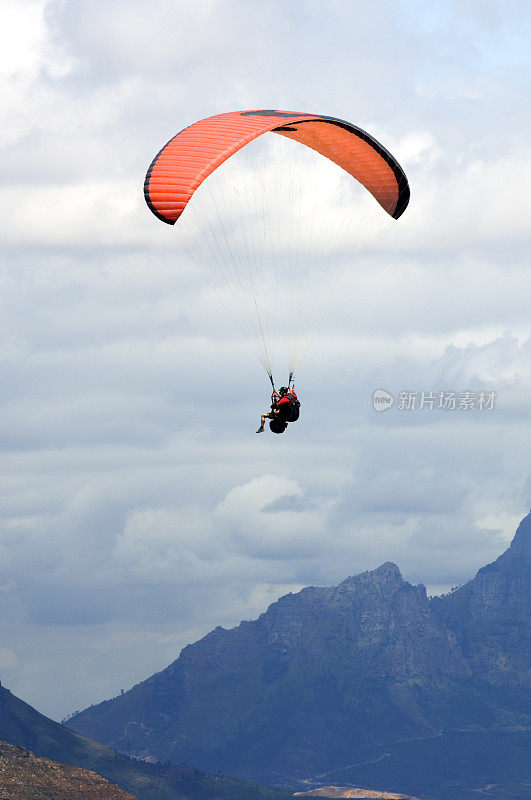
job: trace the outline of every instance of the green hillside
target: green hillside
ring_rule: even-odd
[[[64,764],[73,765],[93,771],[142,800],[287,800],[292,794],[282,790],[261,786],[241,780],[214,775],[186,766],[164,766],[135,760],[116,752],[110,748],[86,738],[47,718],[0,686],[0,740],[26,748],[35,754]]]

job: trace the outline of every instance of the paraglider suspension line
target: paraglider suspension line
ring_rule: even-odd
[[[273,391],[271,397],[271,402],[273,403],[275,398],[276,390],[273,378],[271,373],[268,373],[272,387]]]

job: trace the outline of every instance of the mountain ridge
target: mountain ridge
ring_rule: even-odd
[[[188,645],[171,665],[119,696],[77,714],[68,721],[68,726],[136,757],[185,762],[255,780],[292,784],[326,769],[341,769],[363,748],[388,742],[433,736],[446,729],[476,728],[481,729],[527,725],[531,719],[528,696],[531,679],[528,660],[529,620],[531,514],[522,521],[509,549],[491,564],[482,568],[471,581],[445,597],[428,599],[424,585],[405,582],[397,565],[387,561],[376,569],[347,578],[335,587],[308,587],[280,598],[254,621],[246,621],[229,630],[218,627],[194,644]]]
[[[28,750],[36,757],[42,757],[59,764],[86,769],[103,777],[140,800],[213,800],[214,795],[217,800],[288,800],[289,793],[239,780],[210,774],[184,765],[165,765],[145,763],[130,758],[83,736],[48,718],[14,695],[0,684],[0,739],[10,745]]]

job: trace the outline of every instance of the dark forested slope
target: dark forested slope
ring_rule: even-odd
[[[208,774],[197,769],[180,765],[157,765],[136,761],[88,739],[49,719],[15,696],[5,688],[0,686],[0,740],[31,750],[34,754],[63,764],[81,767],[95,772],[142,800],[288,800],[289,793],[283,791],[255,785],[245,781]],[[78,793],[77,797],[86,796]]]

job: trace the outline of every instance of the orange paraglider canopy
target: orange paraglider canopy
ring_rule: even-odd
[[[272,132],[301,142],[336,163],[367,188],[388,214],[397,219],[407,207],[410,194],[407,178],[397,161],[378,141],[361,129],[345,121],[331,117],[302,113],[272,110],[253,110],[224,113],[204,119],[184,129],[170,140],[157,155],[149,167],[144,184],[145,199],[152,212],[160,219],[169,224],[175,223],[195,191],[214,170],[237,151],[262,134]]]

